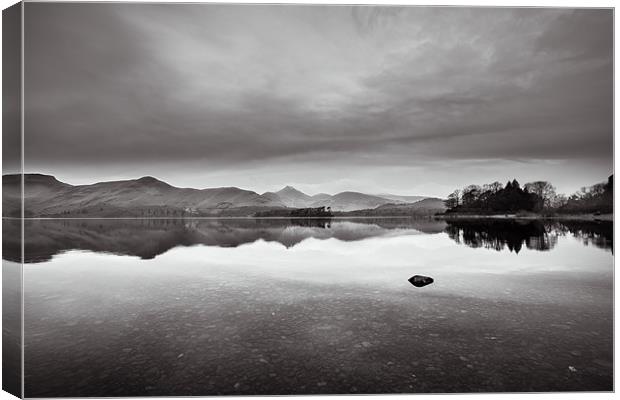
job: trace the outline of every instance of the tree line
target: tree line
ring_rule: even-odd
[[[452,192],[445,201],[447,213],[481,213],[488,214],[492,213],[523,212],[587,213],[613,213],[613,174],[605,182],[582,188],[577,192],[569,196],[557,193],[555,187],[547,181],[538,181],[526,183],[523,188],[515,178],[504,185],[498,182],[482,185],[470,185]]]
[[[292,209],[288,208],[282,209],[274,209],[256,212],[254,215],[256,217],[280,217],[303,218],[329,218],[334,217],[330,207],[320,206],[322,207],[310,208],[304,208]]]

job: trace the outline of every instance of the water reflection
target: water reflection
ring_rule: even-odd
[[[564,232],[569,232],[576,238],[580,239],[584,245],[593,245],[600,248],[609,249],[613,252],[613,222],[609,221],[565,221],[560,225],[564,227]]]
[[[442,221],[398,219],[390,220],[243,220],[26,220],[28,266],[24,266],[24,364],[26,397],[243,395],[516,391],[596,391],[613,389],[613,256],[586,244],[605,245],[605,228],[584,224],[516,226],[490,227],[459,226]],[[473,243],[520,241],[522,247],[552,247],[536,243],[557,233],[558,243],[551,251],[521,251],[517,256],[504,245],[504,252],[480,250],[457,244],[448,234]],[[5,224],[5,257],[17,248],[11,224]],[[415,274],[433,278],[433,283],[417,290],[407,280]]]
[[[326,240],[332,238],[345,242],[392,235],[447,233],[455,242],[476,248],[480,247],[499,251],[506,249],[519,254],[523,247],[533,250],[546,251],[554,248],[560,236],[571,235],[581,240],[583,244],[613,250],[613,226],[612,222],[592,221],[487,220],[449,220],[419,219],[388,218],[347,220],[333,219],[226,219],[98,220],[78,220],[74,219],[54,220],[26,220],[25,225],[25,263],[48,262],[54,255],[70,250],[85,250],[96,252],[137,256],[143,259],[152,259],[178,246],[204,245],[222,247],[236,247],[261,240],[278,243],[290,248],[309,238]],[[19,220],[8,220],[3,223],[3,259],[20,262]]]
[[[63,219],[59,220],[26,220],[25,225],[25,263],[47,262],[55,255],[68,250],[79,250],[137,256],[143,259],[152,259],[178,246],[204,245],[222,247],[236,247],[258,241],[277,242],[289,248],[308,238],[325,239],[334,238],[343,241],[354,241],[386,235],[432,233],[442,232],[446,225],[443,221],[428,219],[374,219],[354,220],[304,219],[192,219],[96,220]],[[7,220],[3,225],[3,258],[12,261],[20,261],[19,220]]]
[[[507,248],[510,252],[519,253],[524,247],[531,250],[546,251],[554,248],[558,242],[558,237],[570,234],[582,241],[584,245],[593,245],[600,248],[613,250],[613,223],[606,221],[579,221],[565,220],[561,221],[521,220],[473,219],[456,219],[448,221],[445,229],[451,239],[460,244],[475,248],[485,248],[501,251]]]

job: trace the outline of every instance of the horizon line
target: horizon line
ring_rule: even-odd
[[[408,197],[421,197],[422,199],[427,198],[435,198],[444,199],[441,197],[416,194],[415,195],[405,194],[397,194],[384,192],[380,193],[371,192],[364,192],[357,190],[345,190],[332,194],[322,191],[315,194],[311,195],[289,184],[285,184],[282,188],[276,191],[268,191],[260,192],[255,190],[247,189],[237,186],[222,186],[198,188],[196,187],[186,187],[176,186],[166,181],[151,175],[145,175],[138,178],[131,178],[112,180],[107,180],[97,181],[93,183],[79,184],[74,184],[58,179],[56,175],[38,172],[22,172],[18,173],[14,173],[2,174],[2,177],[9,176],[17,176],[36,175],[50,177],[63,184],[74,186],[89,186],[104,183],[109,183],[135,181],[143,179],[152,179],[165,184],[173,188],[180,189],[201,190],[224,189],[232,188],[252,192],[262,196],[263,194],[272,193],[276,194],[281,191],[287,188],[291,188],[307,196],[313,197],[322,194],[333,196],[344,193],[357,193],[366,195],[379,197],[387,195],[391,196]]]

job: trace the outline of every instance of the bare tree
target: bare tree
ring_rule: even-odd
[[[567,204],[568,200],[568,198],[563,194],[556,194],[550,201],[550,207],[553,208],[559,208]]]
[[[464,206],[470,206],[474,204],[479,198],[482,192],[481,186],[476,185],[470,185],[463,189],[461,197],[461,201]]]
[[[451,209],[456,207],[460,205],[460,196],[461,192],[457,189],[449,195],[448,196],[446,201],[444,202],[447,208]]]
[[[543,208],[551,208],[553,201],[557,195],[555,187],[550,183],[546,181],[536,181],[534,182],[526,183],[523,188],[529,192],[529,193],[533,193],[541,197],[543,201]]]
[[[503,184],[497,181],[494,182],[486,185],[492,193],[496,193],[503,189]]]

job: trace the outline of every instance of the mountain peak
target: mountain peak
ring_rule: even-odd
[[[144,182],[160,182],[158,179],[151,176],[144,176],[142,177],[137,179],[137,181]]]
[[[58,180],[55,176],[51,175],[36,173],[24,173],[23,175],[25,184],[33,184],[56,185],[66,185],[66,184]],[[13,179],[17,181],[21,180],[21,174],[10,175]],[[3,178],[8,176],[4,175]]]
[[[287,185],[282,189],[276,193],[276,194],[286,206],[290,207],[299,208],[307,207],[311,201],[311,197],[289,185]]]
[[[297,194],[307,196],[306,194],[293,187],[289,185],[288,185],[275,193],[280,194]]]
[[[285,191],[292,191],[290,190],[298,191],[297,189],[289,185],[286,186],[280,190],[280,192]]]
[[[165,187],[171,187],[171,185],[156,178],[151,176],[145,176],[135,180],[135,182],[144,185],[155,185]]]

